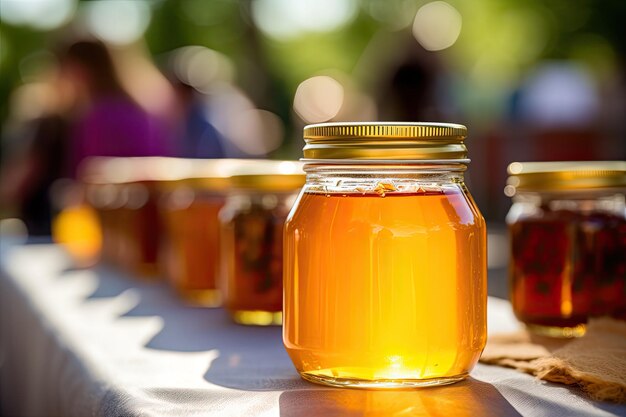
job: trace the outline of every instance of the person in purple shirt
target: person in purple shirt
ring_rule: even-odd
[[[50,103],[40,115],[24,120],[14,118],[17,128],[12,130],[12,134],[2,132],[3,160],[0,172],[0,215],[11,215],[22,219],[31,235],[50,235],[52,215],[62,207],[56,207],[52,190],[56,181],[62,178],[76,178],[79,163],[88,156],[171,156],[174,152],[174,142],[178,139],[172,135],[172,120],[163,114],[149,113],[137,104],[125,90],[119,81],[110,53],[100,41],[77,41],[59,54],[60,70],[57,75],[42,80],[50,86]],[[39,96],[31,94],[28,98],[33,108],[42,107],[37,102]]]
[[[78,41],[71,45],[61,58],[61,72],[67,80],[76,104],[74,110],[73,125],[69,140],[70,163],[69,174],[75,177],[77,165],[85,158],[91,156],[172,156],[173,150],[170,141],[171,136],[167,128],[167,122],[141,108],[126,92],[119,81],[110,55],[106,47],[100,41]]]

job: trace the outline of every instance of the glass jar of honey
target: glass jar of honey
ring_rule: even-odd
[[[223,293],[225,307],[235,322],[248,325],[280,325],[282,321],[283,291],[283,228],[285,220],[305,179],[301,164],[289,161],[273,161],[270,167],[266,162],[256,174],[233,175],[230,179],[230,193],[220,215],[221,289]]]
[[[220,306],[222,298],[218,283],[220,251],[220,227],[218,215],[224,205],[231,183],[231,176],[261,172],[268,167],[275,165],[272,161],[245,159],[187,159],[178,161],[177,168],[179,178],[161,182],[161,195],[159,209],[164,229],[159,254],[159,269],[179,295],[190,304],[208,307]],[[181,169],[181,163],[186,163],[185,170]]]
[[[486,341],[486,224],[464,184],[464,173],[469,162],[464,141],[467,131],[462,125],[431,123],[330,123],[304,127],[304,161],[307,180],[286,222],[284,240],[284,344],[296,368],[304,379],[321,384],[365,388],[397,388],[446,384],[464,379],[478,360]]]
[[[121,257],[121,266],[135,276],[145,278],[158,278],[157,260],[159,241],[161,234],[161,225],[157,210],[158,192],[158,184],[152,180],[142,180],[131,182],[121,185],[120,190],[125,202],[119,213],[120,217],[121,247],[120,253]]]
[[[533,332],[556,337],[572,337],[584,335],[587,319],[591,316],[611,315],[626,320],[626,209],[624,193],[626,189],[626,162],[607,161],[603,162],[551,162],[513,163],[508,167],[509,179],[504,193],[513,198],[513,204],[507,216],[511,243],[510,280],[510,297],[516,316]]]
[[[245,160],[223,159],[217,160],[196,159],[186,161],[188,165],[187,173],[179,179],[162,183],[162,197],[160,203],[160,211],[165,231],[161,244],[159,264],[162,275],[166,276],[172,287],[187,303],[208,307],[215,307],[221,305],[221,295],[217,285],[219,258],[219,225],[218,214],[224,204],[229,175],[234,171],[252,163]]]
[[[136,276],[154,278],[158,277],[157,259],[162,233],[162,225],[158,210],[158,203],[161,194],[160,186],[162,182],[180,178],[180,166],[185,160],[175,158],[153,157],[98,157],[86,161],[82,169],[84,178],[88,185],[87,191],[88,199],[97,210],[103,231],[103,258],[116,266],[126,270]]]
[[[186,301],[192,304],[209,307],[220,306],[221,299],[216,283],[218,259],[219,231],[218,214],[224,202],[224,196],[218,190],[202,186],[192,179],[182,181],[168,192],[162,204],[163,221],[166,231],[163,240],[162,252],[159,257],[161,270],[177,293]]]
[[[85,187],[85,195],[87,203],[95,210],[99,221],[102,237],[100,260],[110,264],[121,265],[123,246],[122,240],[121,211],[127,202],[123,200],[127,195],[120,192],[126,176],[120,176],[120,164],[124,164],[123,159],[119,158],[99,157],[93,157],[85,160],[80,166],[79,171],[81,180]]]

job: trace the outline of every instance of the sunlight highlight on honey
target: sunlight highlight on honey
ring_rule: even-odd
[[[321,378],[337,381],[423,380],[424,386],[438,379],[463,378],[477,361],[486,341],[486,227],[482,217],[460,189],[452,191],[420,191],[413,193],[301,194],[298,208],[287,221],[285,235],[285,296],[284,337],[287,350],[302,376],[309,379]]]

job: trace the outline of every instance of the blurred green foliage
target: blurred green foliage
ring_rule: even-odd
[[[291,101],[296,88],[301,81],[320,71],[333,69],[352,74],[359,59],[375,34],[381,32],[400,37],[409,32],[413,14],[426,0],[360,0],[355,18],[340,30],[324,33],[310,33],[282,42],[265,37],[252,22],[250,10],[253,0],[151,0],[152,19],[144,39],[158,63],[162,54],[185,45],[202,45],[224,53],[232,59],[237,69],[237,82],[250,95],[258,107],[277,112],[290,127],[292,120]],[[626,53],[626,38],[623,34],[623,20],[626,15],[626,0],[528,0],[524,2],[513,0],[449,0],[464,18],[461,34],[455,46],[439,53],[460,81],[457,99],[469,117],[488,120],[497,117],[499,97],[510,90],[539,59],[575,59],[583,61],[601,78],[616,71],[623,73]],[[23,82],[19,69],[23,58],[39,50],[53,48],[63,30],[44,32],[0,22],[0,121],[8,115],[8,99],[13,88]]]

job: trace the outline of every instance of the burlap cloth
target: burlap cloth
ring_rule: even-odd
[[[579,385],[592,399],[626,404],[626,322],[608,318],[590,319],[586,333],[583,337],[575,339],[555,339],[533,335],[525,331],[490,336],[480,362],[510,367],[534,375],[543,380],[571,385]]]

